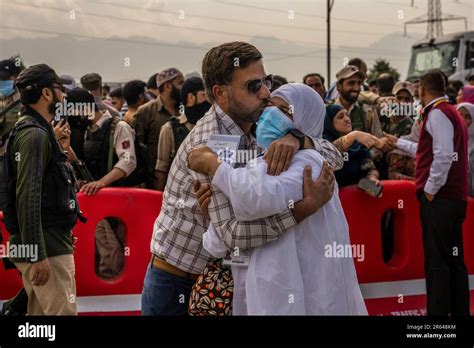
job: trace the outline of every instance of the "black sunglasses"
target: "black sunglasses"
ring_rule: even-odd
[[[269,74],[262,79],[258,79],[250,80],[247,81],[244,86],[236,86],[240,88],[245,88],[249,94],[257,94],[260,90],[262,86],[263,85],[264,85],[270,90],[273,84],[273,75]],[[227,83],[227,85],[231,85],[229,84]]]

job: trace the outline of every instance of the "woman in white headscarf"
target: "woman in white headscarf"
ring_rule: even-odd
[[[232,267],[235,286],[233,304],[234,315],[366,315],[367,311],[358,282],[352,254],[336,255],[334,247],[339,246],[347,250],[350,245],[348,225],[339,198],[336,183],[332,198],[315,213],[284,233],[279,239],[252,250],[248,267]],[[260,158],[243,168],[235,169],[211,155],[209,148],[200,148],[188,158],[190,169],[214,176],[212,186],[218,188],[229,198],[237,219],[251,220],[285,211],[288,206],[302,200],[303,172],[308,164],[312,167],[313,181],[319,176],[324,161],[321,155],[313,150],[303,150],[295,154],[288,170],[277,176],[267,175],[267,163]],[[285,135],[289,130],[296,128],[313,137],[322,138],[325,113],[325,106],[319,95],[311,88],[302,84],[286,84],[272,93],[271,104],[261,115],[257,127],[257,143],[265,149],[273,141]],[[223,257],[227,249],[211,224],[203,239],[205,248],[216,257]],[[217,161],[211,166],[202,166],[203,157],[207,161]],[[211,171],[202,168],[217,167]]]
[[[469,188],[469,196],[474,197],[474,124],[474,104],[468,102],[464,102],[457,105],[457,109],[461,115],[464,119],[468,128],[468,164],[469,174],[468,178]]]

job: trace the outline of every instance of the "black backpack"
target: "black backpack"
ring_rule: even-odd
[[[178,117],[172,117],[170,120],[172,130],[174,139],[175,154],[175,156],[181,144],[190,132],[186,126],[186,125],[180,123],[180,121]]]
[[[0,209],[3,213],[7,204],[12,197],[9,196],[13,193],[9,188],[13,183],[13,181],[10,177],[9,174],[12,170],[8,157],[7,149],[12,133],[14,137],[20,129],[36,125],[31,122],[25,122],[14,131],[10,130],[7,134],[9,135],[2,139],[3,146],[2,153],[0,153]],[[7,270],[16,268],[14,264],[7,258],[3,258],[4,268]],[[2,241],[2,235],[0,232],[0,244]],[[8,108],[3,111],[8,113]],[[3,222],[5,222],[5,215],[3,218]]]
[[[12,193],[9,188],[13,183],[13,179],[9,176],[13,169],[11,162],[9,160],[7,151],[9,144],[20,130],[30,127],[37,127],[41,128],[46,132],[48,131],[45,129],[36,122],[31,121],[27,120],[22,122],[14,127],[8,134],[8,136],[4,144],[2,153],[0,155],[0,210],[4,211],[5,207],[8,202],[12,197],[8,196]]]
[[[135,134],[134,140],[134,144],[137,163],[136,168],[132,174],[127,178],[127,186],[133,186],[147,182],[150,178],[156,179],[154,172],[154,164],[152,165],[148,159],[148,147],[146,144],[139,140],[138,136]],[[135,122],[131,127],[135,130]],[[113,137],[114,128],[111,135]]]

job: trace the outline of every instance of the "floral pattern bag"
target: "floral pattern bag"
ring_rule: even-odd
[[[192,316],[232,316],[232,300],[234,288],[234,283],[230,267],[222,266],[222,259],[215,259],[208,263],[194,285],[191,292],[188,313]]]

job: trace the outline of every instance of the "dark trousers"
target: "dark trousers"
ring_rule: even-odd
[[[467,201],[436,198],[430,203],[423,193],[420,202],[420,212],[423,234],[427,296],[427,315],[469,315],[470,306],[468,273],[464,261],[462,233],[462,225],[466,216]]]
[[[143,315],[148,316],[185,316],[188,312],[189,299],[191,290],[196,280],[193,280],[176,276],[153,267],[149,263],[145,278],[141,302],[142,306],[141,310]]]

